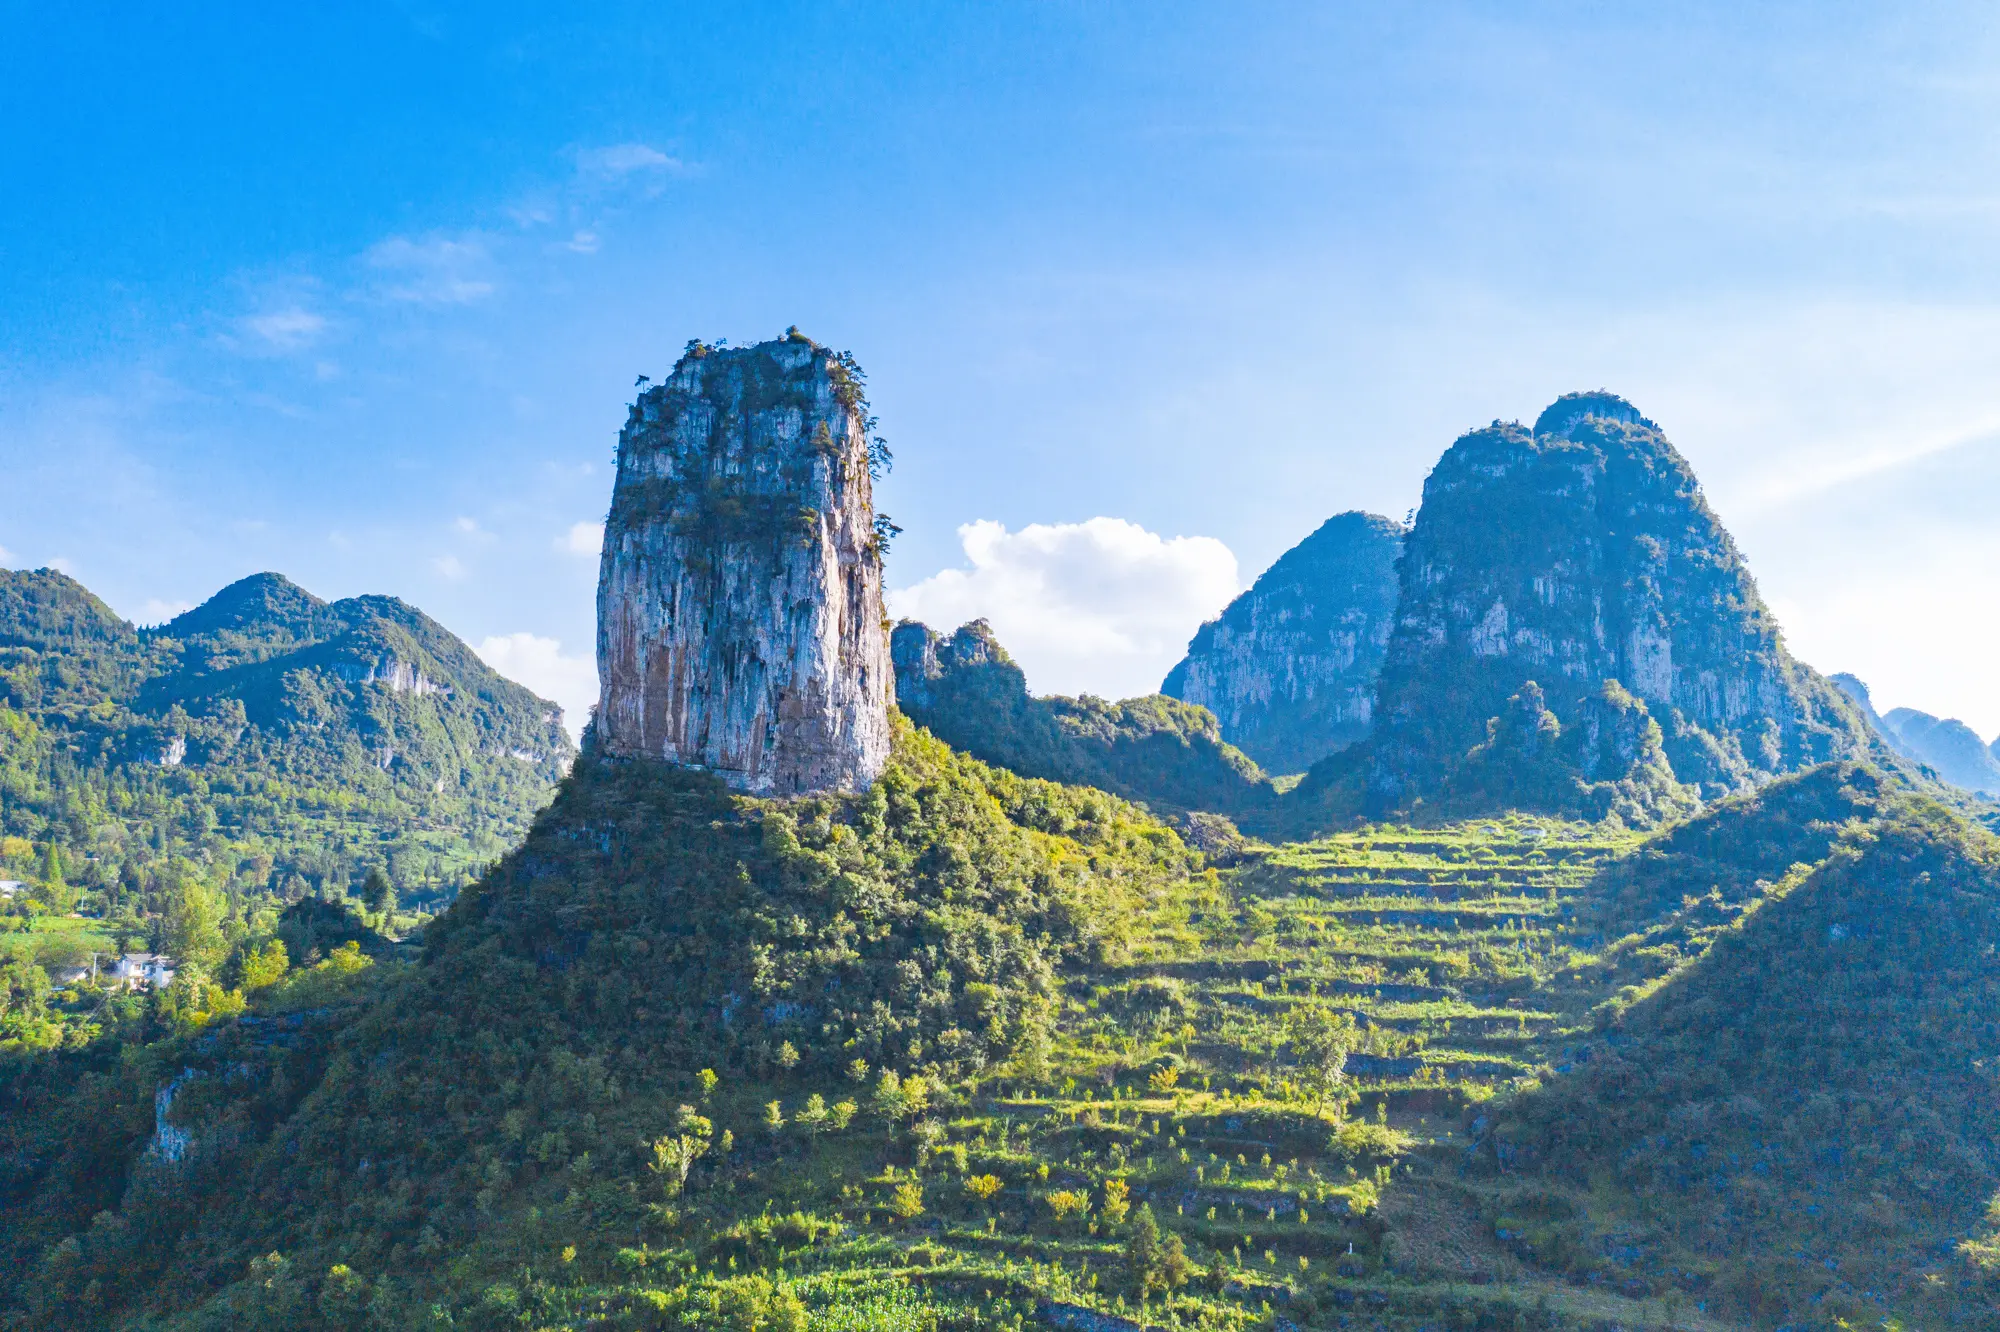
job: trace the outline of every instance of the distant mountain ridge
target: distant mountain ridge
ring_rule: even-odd
[[[1031,777],[1096,787],[1168,812],[1209,811],[1234,817],[1269,806],[1277,794],[1254,762],[1223,739],[1212,712],[1161,694],[1110,703],[1099,698],[1031,697],[1023,673],[983,619],[970,622],[946,637],[913,620],[897,624],[891,639],[898,706],[907,716],[947,743],[984,761]]]
[[[1432,470],[1413,529],[1360,512],[1338,515],[1278,561],[1195,639],[1154,700],[1037,699],[982,621],[946,639],[916,625],[899,629],[895,648],[900,706],[951,744],[1022,773],[1099,786],[1165,808],[1221,813],[1264,835],[1297,835],[1361,816],[1424,811],[1447,818],[1519,807],[1650,827],[1690,814],[1702,804],[1830,760],[1865,759],[1920,785],[1928,780],[1831,681],[1792,657],[1733,540],[1706,504],[1692,469],[1655,424],[1624,398],[1601,392],[1565,394],[1527,427],[1501,423],[1460,436]],[[1285,794],[1233,766],[1239,740],[1283,769],[1318,754],[1303,782]],[[1178,697],[1186,712],[1162,711],[1166,697]]]
[[[1202,625],[1159,692],[1208,708],[1218,719],[1223,736],[1271,772],[1302,772],[1329,754],[1368,735],[1372,723],[1375,682],[1394,622],[1397,592],[1396,565],[1405,533],[1401,523],[1353,510],[1332,517],[1276,561],[1216,618]]]
[[[1919,710],[1900,707],[1881,715],[1876,712],[1867,686],[1855,676],[1843,673],[1831,677],[1887,742],[1904,755],[1931,768],[1943,780],[1962,789],[1991,797],[2000,797],[2000,738],[1988,745],[1968,725],[1956,719],[1942,719]]]
[[[421,612],[393,597],[365,596],[327,603],[276,573],[253,574],[162,626],[137,629],[64,573],[0,570],[0,710],[19,722],[0,729],[0,833],[68,845],[79,860],[146,862],[234,845],[264,856],[255,888],[276,888],[288,875],[342,887],[368,863],[401,862],[407,878],[467,871],[517,839],[575,755],[557,706],[493,672],[467,645]]]

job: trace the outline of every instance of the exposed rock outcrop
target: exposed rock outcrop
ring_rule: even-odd
[[[1207,708],[1217,716],[1223,736],[1271,772],[1298,772],[1370,733],[1376,680],[1392,628],[1398,591],[1395,563],[1402,547],[1404,528],[1393,520],[1357,511],[1336,515],[1276,561],[1216,619],[1202,625],[1160,692]]]
[[[639,395],[620,438],[617,479],[603,547],[598,598],[600,697],[595,742],[606,755],[660,759],[715,771],[737,788],[768,795],[857,788],[870,784],[888,759],[894,683],[884,622],[880,539],[873,510],[867,409],[854,363],[793,332],[787,338],[737,350],[691,345],[665,382]]]
[[[1747,788],[1775,774],[1845,756],[1890,757],[1834,685],[1791,657],[1732,540],[1706,505],[1690,467],[1655,426],[1620,397],[1598,393],[1567,395],[1542,414],[1534,431],[1502,422],[1460,437],[1433,470],[1401,563],[1399,606],[1378,689],[1369,797],[1378,809],[1445,795],[1467,766],[1468,753],[1502,739],[1525,688],[1536,684],[1550,722],[1560,734],[1585,725],[1614,697],[1635,767],[1617,774],[1599,756],[1572,774],[1580,782],[1650,780],[1642,714],[1657,722],[1669,776],[1710,796]],[[1672,807],[1679,799],[1661,789],[1655,795]]]

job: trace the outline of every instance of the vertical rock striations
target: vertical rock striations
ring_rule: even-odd
[[[888,757],[894,685],[883,611],[881,545],[873,507],[869,426],[857,368],[794,331],[784,339],[735,350],[692,345],[665,382],[639,395],[620,438],[618,472],[602,556],[598,606],[601,697],[594,733],[601,753],[666,760],[716,771],[740,790],[777,795],[867,786]]]
[[[1359,512],[1336,515],[1286,553],[1215,619],[1203,624],[1162,687],[1162,693],[1207,707],[1219,720],[1223,736],[1271,772],[1298,772],[1369,733],[1376,680],[1394,621],[1398,589],[1395,565],[1405,532],[1394,520]]]
[[[1378,809],[1434,798],[1465,777],[1492,786],[1502,756],[1558,757],[1566,778],[1579,783],[1676,780],[1711,796],[1751,786],[1772,775],[1831,758],[1885,752],[1834,685],[1791,657],[1733,542],[1707,506],[1690,467],[1655,426],[1622,398],[1598,393],[1568,395],[1545,411],[1532,430],[1500,422],[1456,440],[1431,475],[1402,560],[1399,610],[1379,684],[1370,795]],[[1671,809],[1681,798],[1663,789],[1640,801]]]

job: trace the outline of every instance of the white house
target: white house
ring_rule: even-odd
[[[125,988],[162,988],[171,983],[175,973],[172,959],[164,954],[140,953],[127,953],[118,959],[107,976],[109,983]]]

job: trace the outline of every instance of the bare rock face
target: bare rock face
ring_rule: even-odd
[[[733,350],[692,344],[665,382],[640,394],[620,438],[617,479],[603,549],[598,599],[600,702],[594,730],[599,753],[670,761],[715,771],[737,788],[769,796],[866,787],[888,760],[894,684],[882,598],[881,541],[874,512],[866,404],[854,364],[794,332],[784,339]]]
[[[1360,511],[1336,515],[1274,563],[1216,619],[1202,625],[1160,692],[1208,708],[1219,720],[1223,736],[1271,772],[1302,772],[1320,759],[1369,735],[1375,686],[1395,616],[1399,585],[1395,565],[1405,535],[1400,523]]]
[[[1596,393],[1567,395],[1543,413],[1533,430],[1499,422],[1459,438],[1433,471],[1401,561],[1399,607],[1378,685],[1371,797],[1383,809],[1446,791],[1473,751],[1498,755],[1511,705],[1530,696],[1564,746],[1586,745],[1567,759],[1578,781],[1613,780],[1628,757],[1642,774],[1655,768],[1644,732],[1657,721],[1659,747],[1677,782],[1712,797],[1758,785],[1775,775],[1830,759],[1887,754],[1836,687],[1790,655],[1733,542],[1706,504],[1691,469],[1656,426],[1621,397]],[[1607,749],[1598,737],[1606,726],[1625,734]]]

